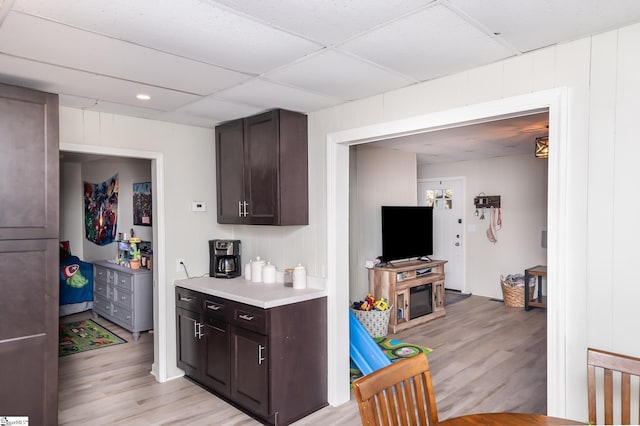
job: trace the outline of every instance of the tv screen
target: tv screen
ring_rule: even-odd
[[[382,230],[382,261],[387,262],[398,260],[425,257],[433,254],[433,208],[424,206],[381,206]]]

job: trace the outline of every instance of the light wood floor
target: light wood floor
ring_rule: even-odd
[[[429,347],[435,350],[429,356],[440,419],[473,412],[511,411],[546,413],[546,312],[540,308],[527,312],[522,309],[505,307],[502,303],[478,296],[472,296],[447,307],[447,316],[392,336],[399,340]],[[100,318],[96,321],[126,339],[129,343],[59,358],[59,425],[113,424],[146,425],[259,425],[256,421],[187,380],[182,378],[158,384],[150,373],[153,356],[153,335],[144,332],[139,341],[134,342],[130,333]],[[356,402],[352,400],[339,407],[327,407],[299,421],[295,425],[360,425]],[[63,318],[64,321],[90,318],[90,312]]]

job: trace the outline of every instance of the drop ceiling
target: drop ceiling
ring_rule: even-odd
[[[278,107],[307,113],[519,55],[526,52],[640,22],[640,0],[267,0],[257,1],[235,0],[0,0],[0,81],[60,94],[60,105],[212,128],[221,122]],[[142,93],[152,97],[144,102],[135,97]]]

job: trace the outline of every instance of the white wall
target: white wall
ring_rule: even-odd
[[[111,158],[82,163],[82,179],[80,183],[81,192],[84,182],[95,184],[101,183],[117,174],[119,181],[117,220],[117,232],[125,234],[130,237],[132,228],[136,236],[145,241],[153,242],[152,227],[133,225],[133,183],[151,182],[151,162],[147,160],[120,158]],[[83,246],[84,260],[90,262],[101,260],[112,260],[117,258],[117,243],[115,242],[102,246],[96,244],[83,237]],[[84,203],[81,207],[84,213]],[[82,224],[84,234],[84,221]]]
[[[84,236],[83,219],[83,193],[81,173],[81,165],[78,163],[66,163],[60,162],[60,169],[60,241],[69,241],[72,254],[84,260],[83,245]]]
[[[417,205],[417,187],[416,154],[387,149],[378,148],[365,145],[360,145],[350,152],[356,157],[355,166],[356,191],[349,196],[356,199],[355,211],[351,213],[351,227],[356,237],[350,241],[351,258],[356,259],[351,265],[351,278],[349,290],[350,301],[361,300],[369,293],[368,276],[368,271],[365,267],[365,260],[372,260],[382,254],[381,227],[381,205]]]
[[[540,264],[546,264],[546,249],[541,248],[541,231],[547,228],[547,160],[534,158],[533,149],[531,155],[526,155],[453,163],[425,165],[418,167],[418,179],[440,178],[464,176],[466,180],[466,210],[462,221],[466,224],[464,237],[466,260],[466,290],[474,294],[489,297],[502,298],[499,280],[500,275],[515,273],[525,273],[523,269]],[[502,229],[497,232],[498,242],[492,243],[486,238],[486,231],[489,226],[489,210],[485,210],[485,220],[480,220],[480,216],[476,217],[473,198],[482,192],[488,195],[501,195],[501,205]]]

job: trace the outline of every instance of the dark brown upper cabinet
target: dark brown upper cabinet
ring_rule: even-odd
[[[217,211],[218,223],[225,224],[281,225],[308,225],[308,170],[307,115],[280,109],[276,109],[268,112],[222,124],[216,127],[217,203]]]

